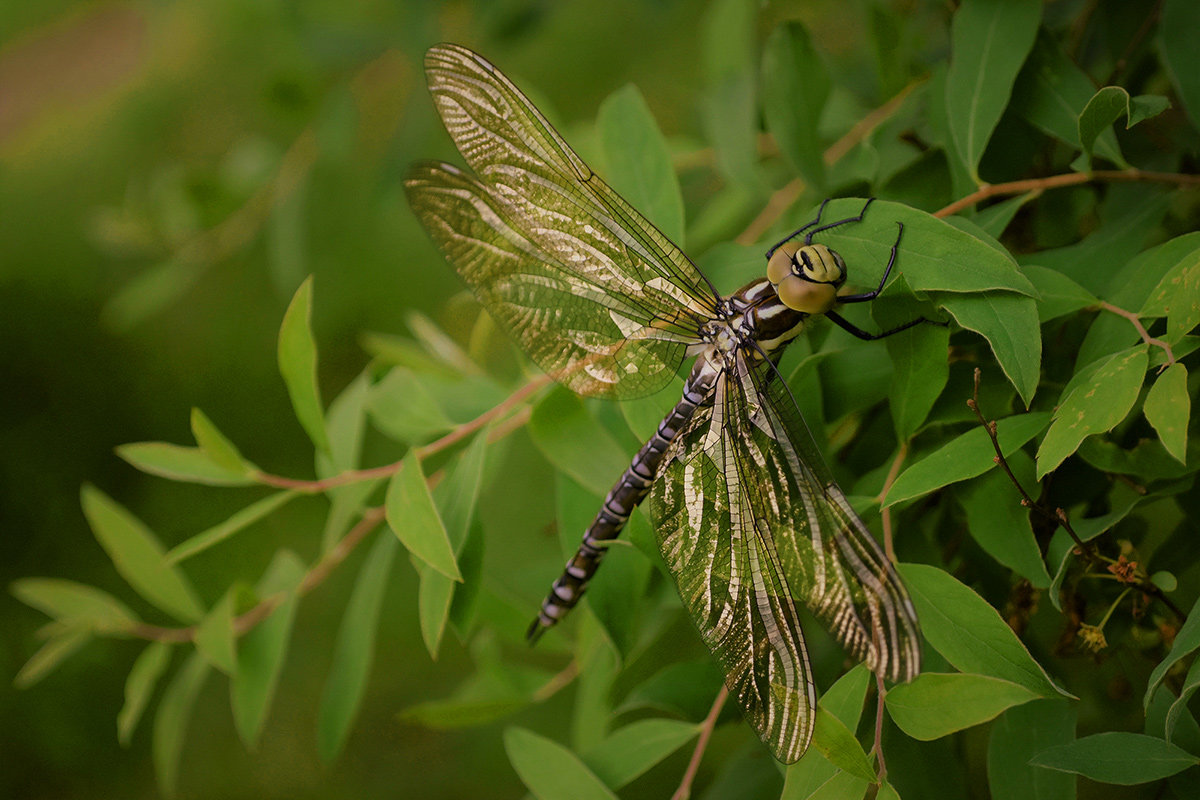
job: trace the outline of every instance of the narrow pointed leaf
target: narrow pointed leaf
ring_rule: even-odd
[[[451,579],[461,582],[454,551],[445,528],[434,504],[418,456],[411,450],[404,460],[403,467],[390,479],[386,499],[386,513],[388,524],[397,537],[413,555]]]
[[[93,633],[85,628],[69,628],[50,638],[22,667],[13,680],[14,687],[21,689],[28,688],[39,681],[60,664],[92,639]]]
[[[145,599],[164,611],[182,620],[193,622],[201,617],[204,611],[189,582],[180,571],[166,562],[164,550],[154,534],[139,520],[124,508],[95,487],[85,485],[81,494],[83,509],[94,534],[124,579]]]
[[[1091,161],[1093,147],[1099,135],[1110,128],[1113,123],[1122,117],[1127,119],[1126,130],[1146,118],[1155,116],[1168,108],[1170,104],[1165,97],[1145,96],[1132,99],[1126,90],[1117,86],[1107,86],[1098,90],[1081,112],[1078,120],[1079,140],[1089,165]]]
[[[1144,412],[1147,419],[1156,430],[1164,446],[1170,454],[1182,463],[1186,463],[1187,431],[1191,401],[1188,393],[1186,367],[1178,361],[1160,374],[1149,391],[1144,402]]]
[[[1031,403],[1040,377],[1042,349],[1037,304],[1031,297],[1005,292],[994,292],[989,294],[958,298],[952,295],[939,295],[937,301],[942,308],[953,316],[958,324],[983,336],[987,341],[1001,367],[1027,406]]]
[[[995,467],[995,450],[985,430],[979,426],[960,435],[929,455],[907,468],[892,485],[883,504],[884,508],[927,493],[956,482],[981,475]],[[997,421],[997,438],[1006,458],[1043,430],[1050,420],[1049,412],[1034,412],[1007,417]]]
[[[1177,633],[1168,654],[1153,670],[1148,681],[1144,699],[1144,708],[1149,708],[1153,696],[1171,667],[1200,648],[1200,599],[1193,606],[1183,624]]]
[[[971,177],[978,182],[977,168],[988,141],[1008,102],[1014,82],[1025,58],[1033,45],[1041,16],[1041,3],[1036,0],[965,0],[954,15],[951,31],[951,63],[946,79],[946,107],[951,135]]]
[[[243,743],[252,750],[256,745],[271,705],[285,658],[299,598],[295,593],[305,574],[304,563],[293,553],[284,549],[277,553],[256,588],[257,594],[265,599],[284,591],[287,595],[271,614],[238,641],[237,672],[230,685],[232,710],[236,728]]]
[[[237,660],[233,621],[238,590],[232,586],[200,622],[197,626],[194,641],[197,650],[210,664],[228,675],[236,674]]]
[[[620,475],[629,462],[629,457],[606,430],[590,416],[577,396],[562,388],[556,388],[534,407],[528,428],[534,442],[553,464],[589,490],[601,497],[611,488],[615,475]]]
[[[1168,317],[1167,341],[1177,343],[1200,323],[1200,250],[1195,250],[1184,257],[1165,274],[1145,301],[1138,315],[1145,316]]]
[[[396,537],[383,531],[375,540],[360,571],[344,613],[333,652],[333,660],[319,707],[317,739],[318,753],[325,763],[331,762],[339,753],[363,699],[373,657],[379,615],[388,578],[397,547]]]
[[[188,725],[195,701],[211,669],[207,661],[198,653],[193,653],[168,684],[156,710],[152,741],[152,753],[156,776],[161,790],[168,798],[176,794],[179,765]]]
[[[1163,58],[1194,128],[1200,128],[1200,51],[1196,47],[1194,32],[1200,28],[1200,6],[1190,0],[1166,0],[1162,8],[1160,21],[1157,27],[1159,33]]]
[[[1122,732],[1106,732],[1079,739],[1069,744],[1049,748],[1032,757],[1031,764],[1084,776],[1098,782],[1121,785],[1135,785],[1168,777],[1200,763],[1200,758],[1161,739],[1143,734]]]
[[[831,83],[827,69],[813,46],[809,32],[801,22],[792,20],[778,26],[768,38],[763,56],[762,75],[763,109],[768,131],[772,134],[783,156],[806,181],[816,188],[824,187],[825,179],[824,150],[818,132],[818,123],[830,91]]]
[[[327,452],[329,444],[317,382],[317,350],[310,326],[312,297],[312,278],[308,277],[301,285],[294,296],[285,314],[280,330],[278,344],[278,366],[287,388],[296,417],[316,447]]]
[[[505,731],[504,738],[505,748],[510,762],[524,784],[538,800],[617,800],[615,796],[595,774],[571,751],[552,741],[522,728],[513,727]]]
[[[228,519],[193,536],[168,551],[165,557],[167,564],[176,564],[228,539],[266,516],[300,494],[289,490],[271,494],[237,512]]]
[[[900,570],[914,602],[925,638],[951,665],[964,672],[993,676],[1019,685],[1042,697],[1070,696],[1054,684],[994,608],[973,591],[939,568],[918,564],[901,564]]]
[[[929,741],[991,720],[1009,708],[1035,699],[1038,695],[1024,686],[987,675],[923,673],[910,683],[894,687],[887,693],[886,704],[889,715],[904,732],[918,740]]]
[[[199,408],[192,408],[191,427],[198,446],[217,466],[235,473],[246,474],[255,467],[245,461],[236,447],[211,421]]]
[[[129,608],[107,593],[94,587],[63,579],[41,578],[24,578],[14,582],[11,588],[14,595],[24,603],[43,612],[57,621],[66,623],[72,627],[91,630],[100,633],[117,633],[126,632],[139,621]]]
[[[812,745],[834,766],[848,773],[867,781],[873,781],[875,777],[875,770],[862,748],[850,729],[829,711],[818,707],[813,736]]]
[[[196,447],[190,447],[161,442],[139,442],[116,447],[117,455],[141,471],[172,480],[218,486],[240,486],[253,484],[255,480],[243,471],[232,471],[214,462],[206,452]]]
[[[699,734],[698,724],[668,719],[642,719],[629,724],[608,735],[601,743],[581,755],[582,761],[606,786],[614,790],[623,787],[669,756]]]
[[[1095,371],[1090,380],[1076,388],[1063,398],[1054,415],[1054,420],[1037,452],[1037,480],[1058,467],[1066,458],[1076,451],[1084,439],[1091,434],[1106,432],[1123,420],[1137,400],[1148,364],[1147,345],[1139,345],[1111,356]]]
[[[117,717],[118,739],[122,746],[128,746],[157,683],[170,661],[171,647],[163,642],[151,642],[141,653],[132,667],[125,683],[124,704]]]

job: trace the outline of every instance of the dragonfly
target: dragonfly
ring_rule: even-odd
[[[680,399],[616,482],[530,627],[529,638],[534,641],[578,603],[613,539],[647,496],[660,551],[695,628],[723,670],[727,687],[752,727],[779,761],[792,764],[808,749],[815,721],[816,693],[798,612],[801,603],[823,622],[849,654],[889,681],[909,681],[921,671],[920,631],[913,604],[897,571],[839,488],[777,367],[785,348],[816,318],[824,316],[859,338],[878,339],[925,320],[876,334],[866,333],[838,314],[839,305],[871,301],[881,292],[897,259],[902,222],[879,288],[860,294],[845,293],[847,266],[841,255],[815,239],[828,230],[862,221],[871,200],[856,217],[823,222],[822,214],[769,249],[765,275],[725,298],[683,252],[589,168],[512,82],[482,56],[455,44],[441,44],[428,50],[423,64],[436,109],[470,171],[442,162],[419,162],[404,180],[410,206],[428,234],[492,317],[541,369],[581,396],[624,400],[658,391],[676,376],[687,358],[695,357]]]

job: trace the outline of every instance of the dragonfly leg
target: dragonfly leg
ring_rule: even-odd
[[[819,233],[850,223],[861,222],[864,218],[866,212],[870,205],[874,202],[875,198],[872,197],[867,200],[862,209],[858,215],[822,225],[808,231],[805,237],[805,245],[810,245],[814,236]],[[804,230],[810,226],[805,226]]]
[[[891,248],[889,260],[878,286],[874,290],[864,293],[840,296],[837,301],[842,304],[864,302],[875,299],[883,289],[889,277],[897,257],[898,247],[902,237],[904,229],[903,222],[897,222],[898,228],[898,234]]]
[[[766,256],[768,260],[778,248],[787,242],[803,233],[810,228],[820,224],[820,220],[826,206],[830,200],[828,198],[821,203],[816,219],[806,224],[800,228],[794,231],[783,239],[776,243],[767,251]]]
[[[932,324],[944,327],[948,326],[948,322],[933,320],[922,317],[917,318],[894,328],[875,334],[870,333],[863,330],[833,311],[828,311],[825,315],[831,321],[855,337],[867,341],[872,341],[885,338],[923,323]]]

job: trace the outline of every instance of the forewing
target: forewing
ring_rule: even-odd
[[[674,577],[682,599],[705,642],[725,671],[727,686],[749,722],[780,762],[793,763],[808,749],[815,717],[815,691],[799,621],[773,536],[780,496],[788,486],[772,468],[770,439],[750,422],[752,412],[738,383],[722,376],[716,385],[713,405],[699,408],[669,449],[664,467],[652,491],[652,511],[663,557]]]
[[[779,378],[771,379],[770,367],[763,362],[742,370],[744,393],[761,398],[754,427],[769,434],[763,446],[767,461],[766,470],[774,479],[765,483],[774,520],[773,540],[793,597],[805,604],[827,626],[847,651],[874,671],[893,681],[910,681],[920,672],[921,638],[914,606],[895,568],[833,480],[788,388]]]
[[[426,55],[426,73],[435,103],[448,131],[477,177],[467,176],[451,167],[419,166],[406,182],[412,207],[477,295],[542,366],[552,373],[577,363],[580,347],[595,356],[582,367],[600,374],[590,393],[623,397],[652,390],[656,385],[638,372],[642,365],[628,354],[610,362],[608,352],[621,349],[620,339],[650,340],[636,350],[658,361],[679,360],[677,343],[695,341],[701,324],[714,316],[719,298],[705,278],[676,246],[589,170],[520,91],[485,60],[465,48],[439,44]],[[562,302],[562,314],[549,307],[542,325],[530,332],[517,331],[511,320],[527,321],[530,305]],[[561,343],[572,351],[567,358],[539,356],[529,346],[534,337]]]
[[[416,164],[405,183],[410,205],[438,247],[466,280],[484,307],[541,368],[572,390],[587,396],[631,397],[652,392],[669,382],[684,357],[687,345],[696,341],[699,322],[680,314],[677,304],[662,302],[649,309],[643,294],[628,286],[623,290],[595,283],[577,269],[567,267],[513,223],[514,209],[490,187],[449,164]]]

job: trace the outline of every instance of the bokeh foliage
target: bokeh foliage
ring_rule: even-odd
[[[454,156],[422,87],[420,53],[439,39],[470,45],[517,78],[591,164],[683,246],[726,292],[758,274],[765,244],[809,219],[821,197],[880,197],[866,224],[829,237],[864,286],[882,267],[898,220],[906,223],[895,282],[858,325],[885,329],[923,312],[952,322],[880,343],[860,343],[823,324],[791,349],[784,370],[839,479],[877,532],[884,513],[926,634],[926,676],[889,693],[883,738],[892,792],[917,797],[1106,797],[1196,796],[1200,731],[1188,703],[1200,680],[1194,422],[1200,257],[1195,169],[1200,119],[1200,17],[1189,2],[750,2],[237,4],[33,4],[0,12],[0,75],[15,88],[0,124],[0,282],[6,397],[2,479],[7,578],[5,658],[21,691],[7,690],[2,787],[11,796],[173,793],[202,796],[495,795],[664,797],[675,789],[720,680],[683,614],[639,514],[570,622],[531,651],[521,641],[535,608],[607,489],[677,393],[607,405],[546,388],[461,289],[406,210],[399,179],[415,157]],[[816,624],[805,626],[823,699],[817,747],[787,771],[774,764],[733,710],[724,711],[701,765],[697,797],[862,797],[873,718],[867,682]],[[430,444],[499,407],[490,424],[445,446]],[[996,425],[996,446],[966,400]],[[1061,507],[1085,552],[1051,514]],[[1016,481],[1049,516],[1022,506]]]

